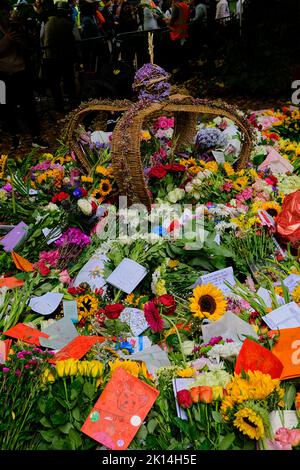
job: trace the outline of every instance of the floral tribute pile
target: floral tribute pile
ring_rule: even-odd
[[[34,152],[17,161],[2,154],[0,161],[1,250],[0,255],[0,449],[122,449],[125,444],[118,427],[129,416],[133,428],[129,449],[181,450],[300,449],[300,268],[300,109],[287,107],[254,113],[247,116],[253,127],[256,140],[248,167],[235,171],[242,137],[237,127],[229,119],[201,117],[192,146],[177,154],[172,138],[174,122],[172,116],[161,116],[141,132],[141,147],[145,177],[152,200],[152,212],[118,207],[118,191],[111,162],[111,135],[79,129],[78,139],[93,165],[89,174],[83,171],[75,157],[63,144],[50,154]],[[121,396],[111,397],[114,408],[106,411],[103,391],[121,368],[140,385],[158,393],[145,412],[147,394],[138,396],[138,385],[132,389],[125,383]],[[81,429],[87,420],[90,427],[98,428],[92,437]],[[112,426],[101,420],[102,413],[111,413]]]

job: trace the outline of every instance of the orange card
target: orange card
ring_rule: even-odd
[[[27,343],[32,344],[39,346],[40,346],[39,338],[42,337],[47,338],[50,336],[45,333],[41,332],[38,330],[30,327],[22,323],[20,323],[2,333],[5,335],[10,336],[14,338],[19,339]]]
[[[275,356],[282,362],[283,366],[283,370],[280,377],[282,380],[300,376],[300,327],[296,328],[292,328],[284,329],[280,330],[280,336],[278,341],[272,351]]]
[[[5,286],[9,288],[20,287],[24,285],[24,281],[22,280],[20,280],[15,277],[3,277],[5,278],[0,278],[0,287],[4,287]]]
[[[154,403],[160,392],[156,389],[129,374],[122,368],[115,369],[115,371],[85,422],[81,430],[93,439],[112,450],[123,450],[127,449]]]
[[[8,340],[0,341],[0,364],[4,364],[7,361],[12,341],[13,340]]]
[[[12,251],[11,254],[13,261],[17,269],[18,269],[25,272],[30,272],[34,271],[34,269],[33,264],[23,257],[16,253],[17,252]]]
[[[57,352],[49,362],[56,362],[60,360],[65,360],[70,358],[77,359],[81,359],[90,349],[95,343],[99,342],[101,343],[105,341],[105,337],[91,336],[78,336],[70,342],[58,352]]]
[[[237,359],[235,367],[235,372],[239,374],[244,370],[246,372],[249,370],[253,371],[258,370],[266,374],[270,374],[273,379],[279,378],[283,370],[283,366],[280,360],[270,351],[254,341],[247,339],[244,342]]]

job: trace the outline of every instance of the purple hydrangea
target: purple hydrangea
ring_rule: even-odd
[[[138,96],[139,100],[145,99],[153,102],[162,100],[168,98],[171,89],[171,85],[167,82],[169,75],[164,69],[154,64],[149,63],[143,65],[136,73],[134,78],[133,89],[138,91]],[[160,81],[155,81],[157,79]]]
[[[227,139],[225,135],[219,129],[215,128],[204,128],[206,129],[202,129],[197,133],[196,138],[196,146],[200,148],[202,150],[204,150],[212,148],[217,148],[224,147],[227,143]]]

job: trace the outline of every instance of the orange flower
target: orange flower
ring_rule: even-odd
[[[300,410],[300,393],[299,391],[296,395],[295,400],[295,406],[296,410]]]
[[[208,386],[199,386],[199,398],[200,402],[205,403],[211,403],[213,399],[213,391],[212,387]]]
[[[200,390],[199,392],[200,387],[198,385],[197,387],[193,387],[190,389],[190,393],[193,403],[198,403],[200,400],[199,394]]]

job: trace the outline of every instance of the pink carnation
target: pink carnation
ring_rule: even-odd
[[[155,332],[160,332],[163,330],[164,326],[164,321],[160,314],[158,309],[153,301],[149,301],[144,307],[144,312],[145,318],[149,325],[151,329]]]

